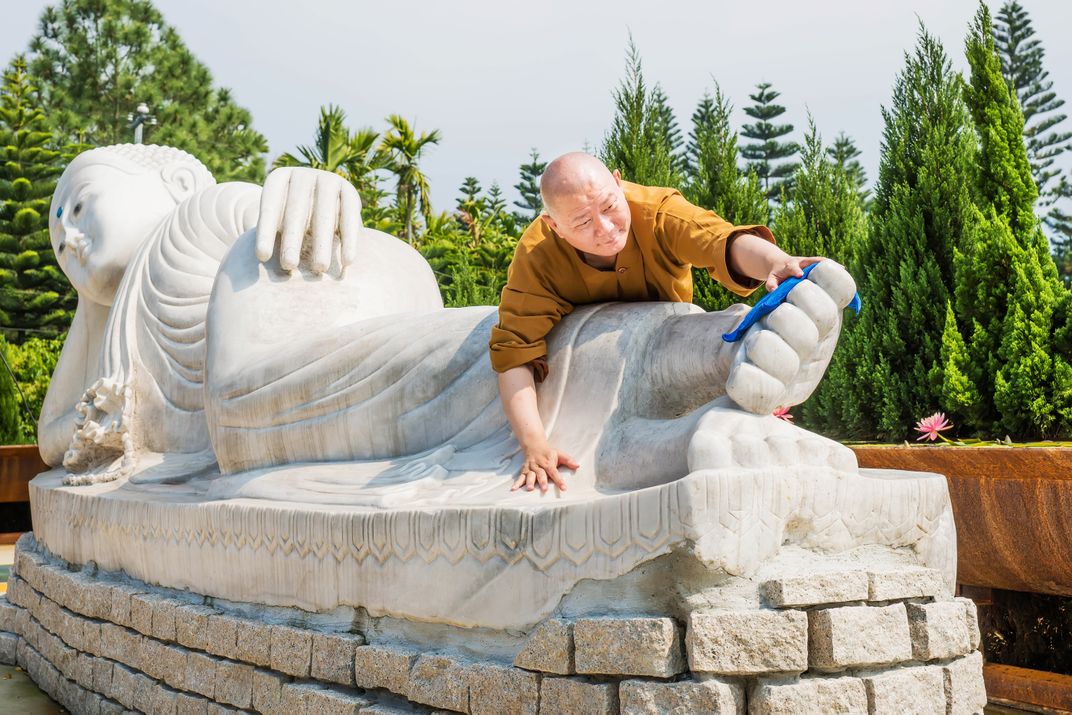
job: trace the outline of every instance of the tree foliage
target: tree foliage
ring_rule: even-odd
[[[733,224],[766,224],[768,220],[768,205],[756,174],[752,171],[742,174],[738,167],[737,135],[730,125],[732,106],[716,83],[714,96],[705,93],[692,116],[692,125],[686,152],[686,180],[683,193],[694,204],[711,210]],[[717,284],[706,271],[693,269],[694,302],[709,311],[722,309],[741,300]]]
[[[755,171],[763,187],[769,201],[779,201],[783,189],[791,189],[791,178],[796,169],[796,163],[788,160],[800,151],[799,145],[791,141],[780,141],[781,137],[789,135],[794,129],[792,124],[775,124],[771,122],[786,112],[785,107],[774,102],[781,94],[771,89],[771,83],[761,83],[756,86],[758,91],[748,96],[754,103],[744,108],[745,113],[756,121],[743,126],[741,135],[753,141],[742,146],[742,156],[749,161],[749,167]]]
[[[0,327],[24,329],[8,333],[10,339],[20,343],[29,333],[24,331],[61,332],[69,325],[76,302],[75,292],[59,268],[50,241],[48,226],[50,201],[65,158],[55,147],[52,134],[22,57],[17,57],[5,73],[0,91],[0,257]]]
[[[201,159],[218,179],[260,181],[264,173],[265,137],[253,130],[251,113],[236,104],[227,88],[214,88],[210,71],[186,47],[176,30],[166,23],[150,0],[64,0],[43,10],[38,31],[29,44],[28,67],[40,86],[43,107],[63,143],[106,145],[130,141],[129,115],[141,101],[147,104],[158,123],[145,129],[145,141],[185,149]]]
[[[905,66],[897,76],[890,108],[884,108],[883,152],[866,241],[854,255],[851,266],[864,306],[859,319],[848,321],[826,378],[827,388],[840,398],[830,403],[821,417],[828,431],[843,436],[903,440],[913,420],[934,408],[930,372],[939,357],[953,274],[953,250],[961,244],[970,215],[975,140],[962,94],[962,80],[952,69],[942,45],[921,26],[915,51],[905,56]]]
[[[1039,192],[1038,211],[1051,235],[1056,250],[1067,262],[1072,251],[1072,215],[1068,214],[1072,190],[1068,175],[1056,164],[1060,156],[1072,147],[1072,133],[1061,127],[1067,117],[1061,110],[1066,101],[1057,96],[1043,63],[1045,52],[1026,11],[1016,0],[1005,0],[993,23],[993,32],[1002,74],[1008,86],[1014,90],[1023,114],[1023,131],[1032,176]]]
[[[638,49],[630,36],[627,48],[626,76],[614,92],[615,113],[610,130],[604,140],[599,156],[611,170],[618,169],[625,180],[651,186],[678,187],[682,184],[683,159],[680,154],[680,132],[664,93],[660,87],[649,88],[644,78],[642,64]]]
[[[362,203],[362,215],[366,224],[373,223],[379,215],[380,206],[386,194],[380,187],[380,179],[377,172],[387,167],[386,155],[377,148],[378,132],[368,127],[352,131],[346,127],[346,113],[339,107],[332,105],[321,107],[314,143],[298,147],[298,154],[284,153],[275,160],[272,167],[301,166],[315,168],[335,173],[344,178],[358,190]]]
[[[521,200],[512,203],[523,211],[514,214],[518,221],[535,221],[543,211],[543,203],[539,185],[539,180],[547,166],[547,162],[541,162],[539,152],[534,148],[532,148],[529,162],[521,165],[520,170],[520,182],[514,186],[521,196]]]
[[[969,426],[981,432],[1002,432],[1020,436],[1065,434],[1072,425],[1072,403],[1061,396],[1072,388],[1072,370],[1063,356],[1053,354],[1054,314],[1064,292],[1035,214],[1037,191],[1024,141],[1023,118],[1016,97],[1003,79],[988,9],[981,3],[965,45],[972,75],[964,93],[979,140],[974,164],[977,168],[973,230],[955,253],[955,326],[947,325],[943,334],[942,397],[947,410],[958,412]]]

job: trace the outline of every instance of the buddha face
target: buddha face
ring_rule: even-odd
[[[137,250],[150,236],[153,229],[175,208],[176,202],[167,189],[159,171],[129,172],[83,153],[72,162],[61,177],[52,200],[49,226],[51,241],[60,267],[79,293],[80,297],[105,306],[111,306],[125,270]]]

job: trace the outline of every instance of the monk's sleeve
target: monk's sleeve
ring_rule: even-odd
[[[493,369],[499,373],[544,357],[547,353],[546,336],[562,317],[572,311],[572,305],[555,292],[538,264],[538,259],[520,245],[508,272],[508,280],[502,294],[499,309],[499,323],[491,329],[490,356]]]
[[[703,209],[692,204],[676,192],[667,198],[656,214],[655,232],[669,252],[680,262],[707,269],[713,278],[730,291],[741,296],[749,296],[762,282],[741,275],[730,269],[728,259],[728,250],[731,238],[739,234],[751,233],[773,243],[775,239],[769,228],[762,225],[734,225],[720,217],[712,211]]]

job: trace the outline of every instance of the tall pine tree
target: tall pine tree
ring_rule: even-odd
[[[768,207],[765,195],[754,172],[743,174],[738,169],[737,135],[730,125],[732,106],[716,84],[714,97],[705,93],[692,116],[692,127],[686,152],[686,182],[683,193],[693,204],[710,209],[733,224],[766,224],[768,220]],[[713,281],[706,270],[693,270],[694,302],[709,311],[722,309],[740,300]]]
[[[866,205],[871,192],[867,189],[867,178],[865,170],[857,158],[862,154],[856,146],[852,138],[841,131],[831,145],[825,151],[839,171],[847,177]]]
[[[955,326],[946,325],[943,335],[942,386],[943,407],[961,413],[971,426],[983,433],[997,431],[1023,436],[1049,436],[1067,430],[1062,412],[1072,406],[1060,394],[1072,387],[1068,380],[1072,373],[1066,360],[1053,352],[1054,312],[1064,292],[1035,214],[1037,191],[1024,142],[1023,118],[1016,96],[1003,79],[988,8],[981,3],[965,45],[972,75],[964,93],[979,139],[975,162],[977,167],[975,227],[955,255]]]
[[[1032,176],[1039,190],[1037,209],[1051,235],[1055,248],[1072,252],[1072,216],[1069,208],[1072,190],[1068,175],[1057,164],[1058,158],[1072,147],[1072,132],[1060,128],[1067,117],[1061,110],[1066,101],[1056,95],[1048,72],[1043,65],[1045,53],[1025,9],[1015,0],[1006,0],[992,25],[1003,76],[1018,98],[1024,120],[1024,133]]]
[[[757,121],[743,126],[741,134],[752,141],[742,147],[742,156],[749,160],[749,165],[757,174],[769,201],[779,201],[782,190],[791,188],[791,178],[797,166],[795,162],[785,161],[799,152],[800,147],[793,141],[783,142],[779,140],[793,131],[793,124],[774,124],[773,121],[786,112],[785,107],[774,102],[781,94],[771,89],[771,83],[757,84],[758,93],[749,95],[754,104],[745,108],[745,113]]]
[[[865,310],[857,320],[848,321],[826,380],[841,401],[822,417],[828,431],[844,436],[903,440],[915,419],[935,409],[930,372],[939,356],[953,273],[953,249],[961,244],[971,211],[972,159],[975,154],[975,140],[961,92],[962,79],[955,74],[941,44],[921,26],[915,52],[906,55],[905,66],[896,78],[891,106],[884,109],[883,151],[867,239],[853,260],[851,272],[856,279]]]
[[[680,187],[683,177],[681,172],[682,160],[679,155],[680,133],[663,91],[657,86],[650,89],[644,78],[639,52],[631,36],[628,41],[626,75],[614,93],[615,113],[611,128],[603,143],[599,156],[611,170],[619,169],[624,179],[651,186]]]
[[[9,332],[9,340],[19,342],[38,333],[59,333],[65,331],[70,322],[76,302],[75,292],[58,267],[49,237],[48,218],[51,197],[64,164],[64,158],[54,146],[53,137],[22,57],[16,57],[3,77],[3,85],[0,89],[0,223],[0,328],[16,327],[23,330]]]
[[[547,162],[541,162],[539,154],[536,148],[532,148],[529,162],[520,166],[520,182],[513,187],[521,194],[521,201],[515,201],[514,205],[523,211],[515,213],[519,223],[535,221],[543,211],[543,204],[539,186],[539,179],[547,166]]]
[[[39,30],[30,43],[28,64],[41,89],[44,109],[63,143],[113,144],[131,141],[128,116],[141,101],[147,103],[158,124],[145,128],[145,141],[185,149],[201,159],[219,180],[263,180],[266,138],[252,129],[251,113],[235,104],[228,89],[214,88],[209,70],[187,48],[180,37],[149,0],[64,0],[42,12]]]

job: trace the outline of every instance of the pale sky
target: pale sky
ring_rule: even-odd
[[[843,130],[856,140],[871,182],[877,175],[882,128],[880,105],[887,104],[905,52],[914,48],[919,20],[941,39],[956,68],[965,69],[964,38],[977,6],[975,0],[798,0],[670,2],[550,0],[525,4],[490,0],[456,0],[452,2],[369,2],[336,0],[156,0],[156,4],[194,53],[253,115],[255,127],[269,139],[269,160],[312,140],[320,106],[331,102],[344,107],[351,127],[368,126],[383,131],[387,114],[400,113],[422,130],[439,129],[444,138],[424,159],[436,211],[452,209],[464,176],[475,175],[485,187],[497,180],[512,201],[519,168],[535,146],[545,159],[589,144],[598,149],[613,115],[612,92],[624,74],[626,41],[630,30],[641,52],[647,80],[662,83],[686,136],[692,111],[716,79],[733,102],[737,127],[747,119],[741,110],[757,82],[772,82],[788,112],[782,117],[797,127],[792,138],[801,141],[809,109],[827,142]],[[1046,51],[1046,67],[1072,115],[1072,3],[1068,0],[1022,0]],[[3,0],[0,29],[0,61],[24,50],[47,1]]]

